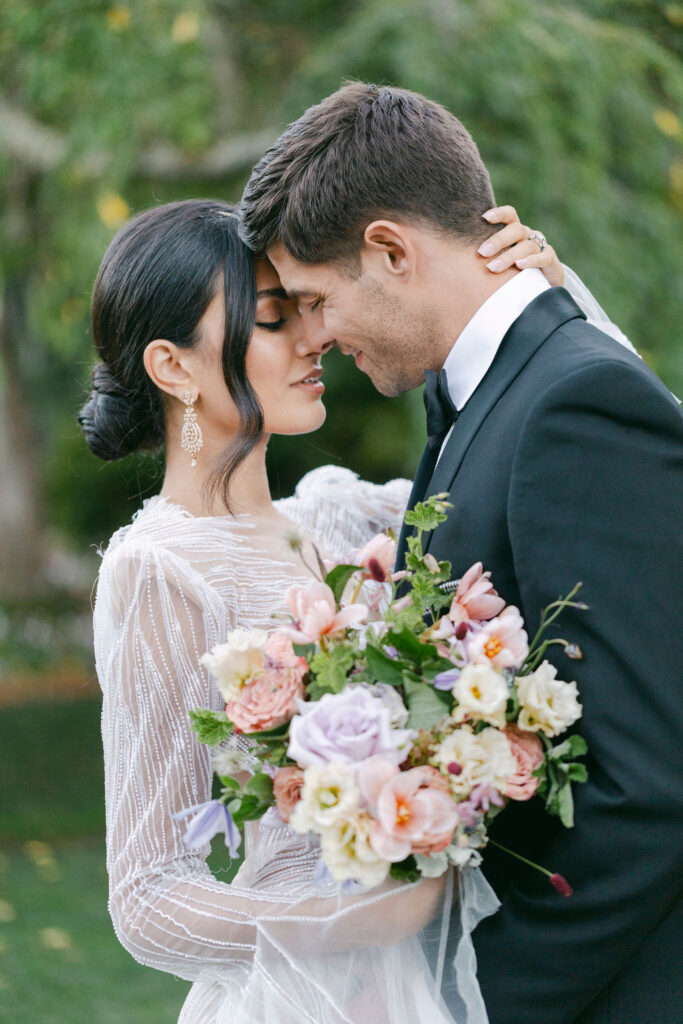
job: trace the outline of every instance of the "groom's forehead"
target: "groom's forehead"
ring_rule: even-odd
[[[306,299],[318,296],[325,279],[329,276],[330,270],[326,265],[308,264],[299,261],[289,253],[281,243],[277,243],[268,249],[268,258],[277,271],[282,285],[289,297],[297,299]]]

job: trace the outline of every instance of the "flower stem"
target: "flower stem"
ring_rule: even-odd
[[[552,872],[533,862],[516,852],[489,838],[489,844],[494,846],[529,866],[541,872],[547,876],[552,878]]]

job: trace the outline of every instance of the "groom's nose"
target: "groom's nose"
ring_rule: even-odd
[[[326,328],[322,314],[318,311],[304,310],[302,314],[302,321],[304,336],[301,343],[306,346],[306,354],[313,353],[323,355],[335,344],[335,338]]]

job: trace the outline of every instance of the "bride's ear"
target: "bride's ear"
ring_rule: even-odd
[[[379,268],[394,279],[411,277],[415,271],[416,251],[410,232],[405,225],[387,220],[376,220],[367,226],[364,233],[364,260],[368,270],[374,265],[375,272]]]
[[[155,339],[146,346],[143,358],[145,370],[152,381],[160,390],[182,401],[184,392],[197,390],[193,377],[190,357],[191,349],[184,349],[165,339]]]

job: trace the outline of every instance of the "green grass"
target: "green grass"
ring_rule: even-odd
[[[138,965],[118,943],[108,914],[104,840],[103,774],[98,700],[29,705],[0,711],[0,989],[0,1022],[23,1024],[175,1024],[189,985],[169,975]],[[237,865],[228,866],[227,852],[219,836],[209,862],[212,870],[221,880],[229,881]]]
[[[0,1020],[15,1024],[175,1024],[189,985],[170,976],[138,965],[116,941],[106,907],[107,889],[103,841],[95,839],[48,846],[16,848],[1,855],[0,868]]]

